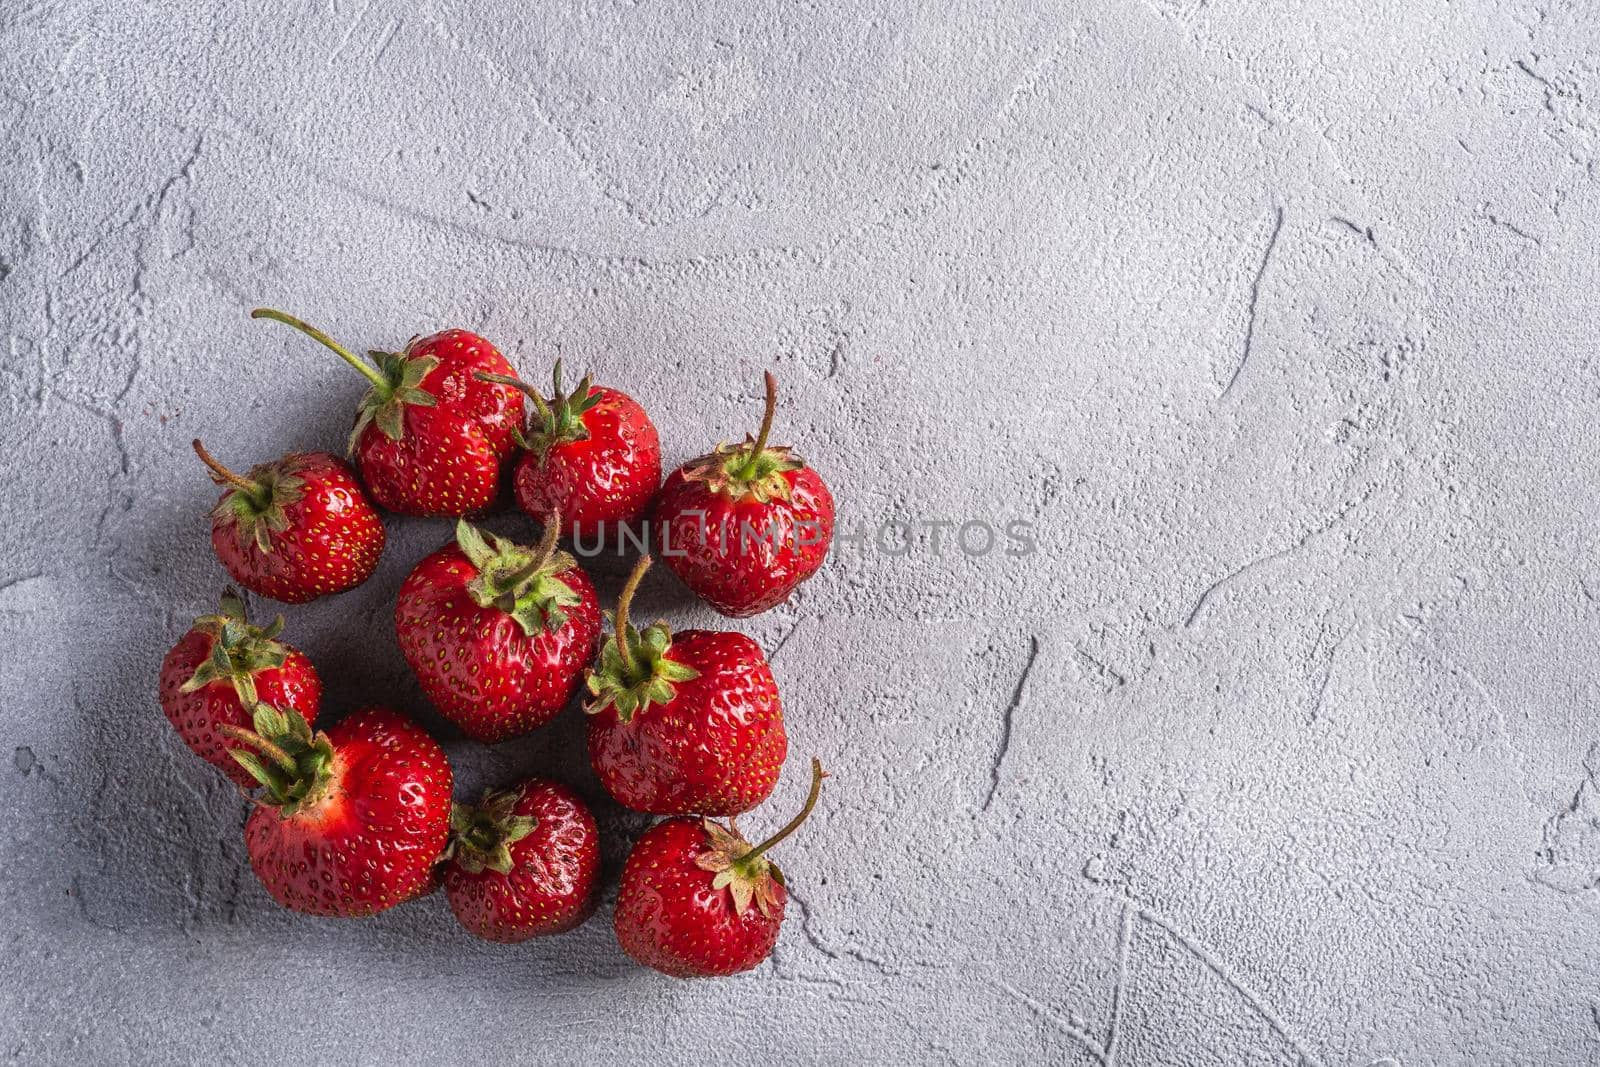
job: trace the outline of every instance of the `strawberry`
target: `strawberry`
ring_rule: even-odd
[[[490,341],[458,328],[411,340],[401,352],[369,351],[374,367],[320,331],[283,312],[263,308],[252,311],[252,317],[284,322],[330,348],[372,383],[357,412],[349,447],[369,492],[379,505],[391,511],[422,516],[459,516],[486,511],[498,497],[502,468],[514,450],[514,433],[523,420],[523,396],[516,389],[474,378],[477,371],[510,376],[514,371]]]
[[[287,603],[302,603],[363,584],[375,570],[386,540],[385,528],[348,464],[327,452],[291,453],[274,462],[257,465],[242,477],[216,461],[197,438],[191,445],[223,492],[212,512],[212,547],[226,571],[249,590]]]
[[[654,536],[667,564],[690,589],[725,616],[748,617],[783,603],[797,585],[817,572],[825,558],[834,527],[834,502],[822,478],[787,447],[767,446],[776,407],[776,379],[767,373],[765,414],[757,437],[737,446],[720,443],[712,453],[686,463],[668,476],[656,504]]]
[[[555,550],[560,522],[548,521],[542,543],[533,550],[478,530],[459,520],[456,541],[421,561],[401,586],[394,614],[400,647],[427,696],[450,719],[476,740],[491,743],[518,736],[550,722],[571,697],[589,660],[602,623],[597,597],[591,582],[569,554]]]
[[[679,816],[659,823],[639,838],[624,867],[614,917],[615,932],[622,949],[637,962],[677,978],[725,976],[748,970],[766,960],[775,945],[788,897],[783,873],[764,854],[804,823],[816,804],[824,774],[819,761],[813,759],[811,788],[804,808],[794,820],[753,849],[732,823],[725,827],[705,818]]]
[[[298,712],[257,704],[251,730],[229,725],[221,729],[236,743],[230,754],[265,788],[245,826],[247,851],[253,870],[271,895],[285,907],[312,915],[351,917],[368,916],[433,890],[435,865],[448,841],[453,773],[443,750],[427,732],[397,712],[380,705],[361,709],[326,732],[315,732]]]
[[[776,682],[759,644],[741,633],[689,630],[674,636],[665,622],[655,622],[641,634],[628,623],[630,602],[651,560],[647,555],[639,560],[619,599],[614,635],[606,641],[587,685],[595,699],[589,704],[588,747],[593,768],[613,797],[630,808],[655,814],[695,813],[732,816],[756,806],[773,791],[788,747]]]
[[[242,786],[251,787],[255,780],[229,756],[227,740],[221,729],[225,724],[241,728],[252,723],[252,711],[259,700],[293,709],[313,723],[317,715],[322,691],[321,681],[311,662],[299,651],[276,640],[285,623],[281,615],[266,628],[249,624],[242,599],[231,589],[222,594],[219,614],[201,616],[163,659],[158,686],[163,711],[191,750]]]
[[[516,466],[513,485],[520,508],[540,522],[554,510],[567,518],[572,538],[604,543],[608,531],[633,523],[647,510],[661,480],[659,434],[642,406],[621,391],[593,384],[587,375],[570,395],[563,391],[561,361],[554,366],[554,395],[548,402],[538,390],[516,379],[480,373],[480,379],[516,387],[526,395],[536,411],[525,433],[518,432],[518,441],[525,450]]]
[[[513,788],[485,794],[478,808],[456,805],[451,816],[452,839],[443,881],[450,906],[463,927],[480,938],[508,944],[567,931],[585,922],[594,909],[599,862],[597,825],[587,806],[570,788],[550,780],[530,779]]]

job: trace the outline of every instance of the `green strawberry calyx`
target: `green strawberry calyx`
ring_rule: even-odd
[[[768,441],[776,410],[776,378],[770,371],[765,376],[765,406],[763,419],[757,437],[747,436],[741,445],[721,443],[710,453],[684,464],[683,473],[687,480],[701,482],[711,491],[738,501],[750,496],[760,503],[789,499],[792,484],[786,474],[804,468],[806,463],[787,446],[769,446]]]
[[[400,441],[404,436],[404,410],[407,405],[433,407],[438,399],[420,384],[439,363],[437,357],[412,357],[409,347],[403,352],[369,351],[370,363],[337,342],[324,332],[287,313],[269,308],[257,308],[251,312],[251,317],[282,322],[324,345],[369,380],[371,386],[361,401],[348,443],[348,449],[353,454],[363,433],[374,424],[390,441]]]
[[[744,915],[753,900],[763,917],[773,918],[777,902],[774,885],[786,885],[782,871],[764,855],[771,847],[794,833],[809,817],[819,798],[822,780],[828,776],[817,759],[813,757],[811,784],[807,799],[800,813],[781,829],[757,846],[752,847],[739,832],[735,820],[730,819],[727,828],[705,818],[703,825],[710,847],[696,858],[695,863],[700,869],[713,873],[712,888],[717,891],[729,889],[736,915]]]
[[[529,835],[539,824],[534,816],[516,815],[515,810],[526,790],[520,786],[511,789],[486,791],[478,805],[453,804],[450,822],[450,840],[440,860],[452,860],[468,873],[477,874],[487,869],[502,874],[509,874],[514,866],[510,846]]]
[[[561,529],[558,516],[548,517],[540,544],[530,549],[458,520],[455,542],[478,572],[467,584],[467,592],[480,607],[497,608],[513,618],[526,636],[532,637],[543,631],[556,631],[567,623],[566,609],[581,603],[582,596],[558,576],[577,567],[576,559],[555,547]]]
[[[209,470],[212,481],[226,490],[211,511],[212,518],[235,529],[241,548],[254,544],[263,553],[273,552],[273,535],[285,532],[290,526],[286,508],[304,497],[305,481],[298,474],[299,465],[295,453],[274,462],[256,465],[243,477],[224,466],[212,456],[199,439],[194,439],[191,446]]]
[[[514,436],[521,447],[536,455],[541,462],[547,453],[558,445],[590,438],[589,432],[583,420],[584,414],[601,402],[602,396],[593,390],[591,375],[586,374],[571,394],[564,391],[562,363],[559,359],[554,363],[553,378],[554,394],[548,401],[539,390],[518,378],[478,371],[474,377],[482,381],[513,387],[522,392],[534,406],[534,414],[525,430],[518,428]]]
[[[225,723],[217,728],[234,744],[228,752],[266,791],[260,802],[279,807],[281,817],[286,819],[317,804],[327,796],[335,775],[335,751],[326,733],[314,732],[307,720],[293,708],[281,709],[259,701],[253,711],[253,730]]]
[[[629,614],[632,598],[652,561],[646,554],[635,566],[619,598],[617,610],[612,617],[614,632],[603,644],[597,665],[588,675],[587,686],[594,699],[584,707],[592,715],[612,706],[621,722],[630,723],[635,714],[653,703],[666,704],[676,697],[675,683],[698,678],[698,671],[670,657],[671,633],[665,621],[657,621],[641,632],[630,625]]]
[[[258,701],[253,676],[260,671],[281,667],[287,655],[287,647],[276,639],[283,629],[285,619],[280,614],[268,627],[255,626],[248,621],[243,600],[231,587],[222,594],[219,614],[197,617],[192,628],[212,637],[211,652],[179,690],[189,694],[215,682],[226,681],[232,685],[241,703],[248,707]]]

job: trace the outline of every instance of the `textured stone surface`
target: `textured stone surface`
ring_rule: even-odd
[[[1578,2],[1340,0],[1308,5],[1160,0],[1030,6],[809,5],[449,2],[176,4],[11,0],[0,6],[0,320],[3,324],[0,517],[0,1053],[28,1062],[248,1061],[282,1047],[355,1063],[458,1056],[482,1062],[721,1062],[733,1043],[783,1062],[1579,1064],[1600,1058],[1600,729],[1595,720],[1600,548],[1595,544],[1600,18]],[[781,854],[799,897],[773,961],[740,980],[684,985],[630,967],[601,915],[572,936],[515,949],[474,943],[435,898],[360,924],[303,920],[275,909],[242,862],[240,798],[172,736],[153,703],[158,658],[224,583],[204,536],[211,488],[187,450],[194,435],[235,464],[340,441],[362,384],[333,358],[244,313],[258,302],[294,309],[364,348],[451,323],[482,330],[537,377],[557,352],[633,392],[656,415],[671,462],[751,423],[761,368],[775,366],[787,389],[781,428],[833,481],[847,523],[978,517],[1036,523],[1037,554],[842,551],[792,604],[746,625],[775,655],[797,758],[753,827],[776,825],[801,799],[805,754],[818,753],[836,774],[812,827]],[[400,662],[387,615],[397,583],[447,526],[397,521],[380,573],[362,590],[290,612],[290,635],[323,668],[334,713],[380,697],[415,711],[448,742],[464,795],[530,768],[570,779],[598,805],[612,877],[641,821],[606,803],[582,759],[578,717],[491,752],[464,742],[427,709]],[[643,605],[687,626],[711,619],[660,573]]]

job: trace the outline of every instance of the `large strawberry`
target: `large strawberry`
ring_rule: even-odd
[[[668,565],[689,588],[723,614],[742,618],[765,611],[784,601],[797,585],[814,574],[824,562],[834,527],[834,502],[822,478],[787,447],[767,446],[776,407],[776,380],[767,373],[765,414],[757,437],[737,446],[720,443],[713,452],[687,463],[668,476],[656,504],[654,533],[658,550]]]
[[[158,680],[161,707],[186,744],[203,759],[222,770],[243,787],[254,785],[254,779],[229,755],[224,726],[249,727],[258,700],[293,709],[311,723],[317,718],[322,690],[321,680],[311,662],[299,651],[277,640],[285,622],[281,616],[265,628],[250,624],[241,598],[231,589],[222,594],[219,614],[200,616],[164,658]]]
[[[456,541],[421,561],[401,586],[394,613],[401,651],[433,704],[474,739],[492,743],[521,735],[549,722],[570,700],[590,659],[603,620],[592,584],[570,555],[555,549],[560,523],[548,521],[541,545],[531,549],[476,529],[463,520],[458,522]]]
[[[213,549],[228,573],[249,590],[288,603],[301,603],[360,585],[374,572],[385,544],[385,528],[348,464],[327,452],[291,453],[274,462],[257,465],[242,477],[219,463],[196,438],[191,445],[224,491],[211,512]]]
[[[513,386],[524,392],[536,410],[525,433],[519,431],[518,440],[525,450],[516,465],[513,484],[518,503],[525,512],[541,522],[554,511],[565,517],[572,538],[600,545],[617,535],[618,527],[634,524],[649,506],[662,478],[658,432],[641,405],[619,390],[593,385],[587,375],[571,394],[563,392],[562,365],[558,359],[553,372],[554,396],[547,401],[535,388],[514,378],[480,375],[487,380]]]
[[[235,742],[232,755],[265,788],[245,826],[246,846],[253,870],[271,895],[285,907],[308,914],[345,917],[367,916],[431,891],[436,885],[435,866],[448,842],[453,772],[443,750],[427,732],[394,710],[376,705],[360,710],[327,731],[315,733],[299,713],[258,704],[252,730],[229,726],[223,729]]]
[[[665,622],[658,621],[640,633],[628,622],[630,603],[651,558],[641,557],[621,594],[615,618],[615,634],[607,640],[587,685],[594,698],[589,705],[588,746],[593,768],[613,797],[630,808],[656,814],[694,813],[733,816],[760,804],[774,789],[788,747],[777,685],[759,644],[741,633],[692,630],[673,635]]]
[[[486,792],[479,807],[456,805],[451,817],[452,835],[444,877],[445,891],[454,914],[468,931],[487,940],[510,943],[569,930],[584,922],[593,911],[599,864],[597,825],[587,806],[570,788],[550,780],[530,779],[508,790]]]
[[[635,961],[675,977],[706,977],[730,975],[753,968],[769,956],[777,940],[788,897],[784,876],[765,853],[800,827],[815,806],[825,775],[818,760],[812,759],[812,784],[804,808],[792,822],[753,848],[732,824],[725,827],[705,818],[673,817],[649,829],[634,846],[623,871],[613,923],[621,947]]]
[[[522,424],[523,395],[514,388],[477,379],[475,373],[514,374],[512,367],[488,340],[456,328],[410,341],[402,352],[370,351],[371,365],[331,339],[328,335],[283,312],[265,308],[253,310],[252,317],[284,322],[330,348],[373,383],[359,406],[349,446],[369,492],[379,505],[392,511],[423,516],[459,516],[485,511],[497,500],[502,469],[515,448],[514,433]]]

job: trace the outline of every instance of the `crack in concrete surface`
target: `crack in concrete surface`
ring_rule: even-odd
[[[1024,698],[1027,685],[1039,653],[1039,642],[1037,636],[1029,635],[1028,647],[1024,662],[1003,715],[1000,736],[992,762],[989,788],[981,807],[981,811],[988,812],[1002,784],[1004,763],[1011,749],[1015,716]]]
[[[1246,326],[1239,360],[1220,394],[1218,399],[1226,399],[1240,379],[1253,354],[1255,335],[1259,311],[1260,291],[1285,221],[1285,209],[1280,205],[1275,208],[1272,226],[1256,272],[1251,282],[1247,307]],[[1370,230],[1366,234],[1370,240]]]

